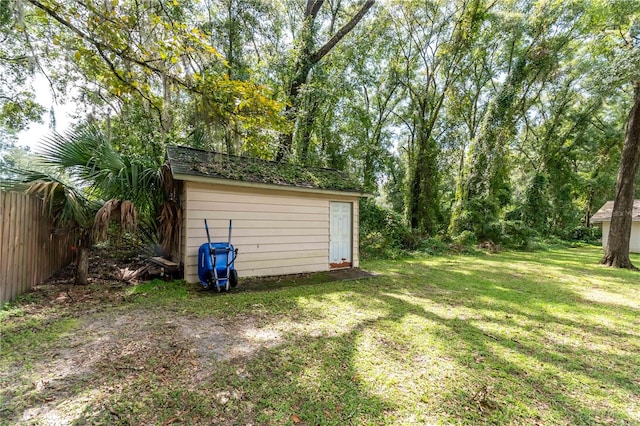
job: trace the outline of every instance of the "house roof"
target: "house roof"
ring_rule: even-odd
[[[591,222],[594,223],[608,222],[611,221],[612,214],[614,201],[607,201],[591,218]],[[632,221],[640,221],[640,200],[634,200],[632,215]]]
[[[272,185],[284,187],[305,189],[362,193],[362,188],[359,182],[343,172],[334,169],[305,167],[297,164],[275,162],[254,158],[230,155],[180,146],[168,146],[167,155],[172,173],[176,179],[183,180],[219,179],[238,182]]]

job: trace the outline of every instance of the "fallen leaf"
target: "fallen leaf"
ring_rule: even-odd
[[[297,424],[302,422],[302,419],[298,416],[295,414],[294,413],[291,417],[292,420],[294,424]]]

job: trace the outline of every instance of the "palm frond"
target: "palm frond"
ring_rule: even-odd
[[[11,174],[13,182],[0,182],[0,187],[11,187],[15,190],[26,191],[43,199],[47,203],[49,215],[57,221],[57,226],[78,226],[87,231],[91,230],[98,239],[105,239],[109,224],[116,219],[125,230],[135,232],[139,213],[149,218],[155,218],[159,207],[163,199],[163,187],[168,181],[156,163],[150,159],[120,155],[98,127],[90,125],[84,125],[62,134],[53,133],[44,140],[39,156],[44,166],[49,167],[55,175],[32,171],[19,171]],[[109,200],[102,205],[94,200]],[[66,179],[65,175],[77,180]]]
[[[111,199],[104,203],[102,207],[97,212],[94,218],[93,231],[94,238],[98,240],[105,240],[108,233],[108,228],[114,214],[119,214],[121,201],[116,199]]]
[[[54,221],[56,227],[63,229],[85,228],[90,227],[91,212],[96,210],[98,206],[95,202],[86,197],[83,190],[70,183],[50,174],[38,171],[11,169],[12,178],[0,180],[0,188],[11,191],[24,192],[42,199],[48,214]]]
[[[54,132],[47,136],[42,141],[42,147],[39,151],[38,154],[46,164],[53,167],[66,168],[73,168],[79,170],[91,168],[91,162],[95,152],[101,143],[100,131],[90,125],[75,129],[70,130],[62,134]]]
[[[96,240],[104,240],[107,238],[109,225],[114,221],[118,223],[122,230],[129,232],[135,232],[137,228],[137,221],[138,221],[136,208],[132,202],[127,200],[122,201],[117,199],[110,199],[98,210],[94,218],[93,227],[93,235]]]
[[[85,125],[62,134],[55,133],[45,140],[41,155],[46,165],[62,167],[89,183],[93,194],[98,198],[107,199],[113,198],[130,200],[145,212],[150,212],[160,203],[162,191],[158,165],[154,161],[142,158],[124,157],[116,151],[107,138],[98,127],[90,125]]]
[[[128,200],[123,200],[120,206],[120,224],[123,229],[128,232],[135,232],[137,227],[137,211],[133,203]]]
[[[165,199],[172,199],[173,193],[175,189],[175,185],[172,172],[168,163],[164,163],[159,170],[159,180]]]
[[[180,243],[179,238],[179,230],[182,223],[182,210],[179,204],[173,201],[165,201],[160,208],[160,213],[158,218],[159,224],[159,233],[161,245],[165,253],[173,253]]]

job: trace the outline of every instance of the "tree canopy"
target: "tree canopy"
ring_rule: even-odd
[[[390,210],[394,210],[415,233],[426,236],[471,234],[476,240],[523,245],[532,235],[580,238],[592,232],[588,219],[607,199],[613,199],[624,134],[640,66],[640,14],[636,1],[438,0],[174,0],[152,1],[114,0],[0,0],[0,68],[4,77],[0,85],[0,135],[10,135],[43,118],[46,109],[36,103],[30,83],[35,75],[46,76],[55,98],[72,92],[80,121],[99,128],[116,153],[160,165],[167,145],[176,144],[305,165],[349,171]]]

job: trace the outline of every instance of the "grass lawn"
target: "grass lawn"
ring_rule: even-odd
[[[596,247],[544,251],[414,258],[406,260],[366,262],[362,267],[382,275],[368,280],[325,283],[319,274],[311,282],[297,281],[273,290],[212,294],[179,282],[153,282],[132,287],[58,290],[32,293],[0,312],[0,423],[85,424],[425,424],[429,423],[568,424],[640,424],[640,273],[605,268],[596,264],[602,252]]]

